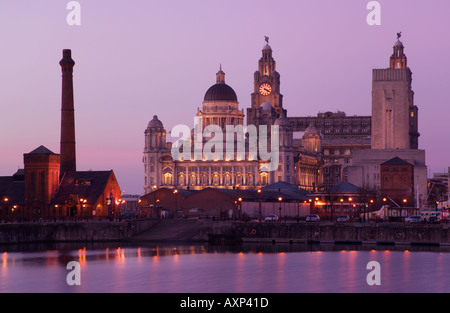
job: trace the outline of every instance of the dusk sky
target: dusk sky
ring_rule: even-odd
[[[0,176],[10,176],[23,166],[23,155],[42,145],[59,154],[60,147],[61,69],[59,65],[63,49],[72,49],[72,56],[75,61],[74,77],[77,159],[77,170],[114,170],[121,188],[127,193],[143,193],[143,166],[144,132],[153,115],[158,115],[168,133],[177,124],[193,125],[193,119],[208,88],[215,83],[215,74],[222,63],[227,83],[236,91],[241,108],[248,109],[253,89],[253,79],[264,44],[264,36],[268,36],[281,78],[281,90],[284,108],[288,110],[288,116],[316,116],[318,112],[343,111],[350,115],[371,115],[372,68],[388,68],[397,32],[401,31],[409,66],[413,73],[413,88],[419,112],[420,149],[426,149],[426,163],[432,172],[444,172],[450,165],[450,101],[450,18],[450,0],[381,0],[381,26],[369,26],[366,21],[368,0],[237,0],[217,1],[213,0],[129,1],[81,0],[81,26],[69,26],[66,21],[68,0],[1,0],[0,8]]]

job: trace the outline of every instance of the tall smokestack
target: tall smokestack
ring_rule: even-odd
[[[61,131],[60,154],[60,175],[64,175],[65,172],[72,171],[76,171],[76,155],[75,132],[74,96],[73,89],[73,68],[75,64],[71,57],[71,50],[65,49],[63,52],[63,57],[60,63],[62,70],[62,93],[61,116]]]

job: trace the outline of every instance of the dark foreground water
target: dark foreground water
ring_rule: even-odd
[[[389,250],[379,247],[369,248],[338,246],[321,247],[317,246],[268,245],[262,246],[216,247],[198,245],[188,246],[169,245],[125,246],[111,245],[109,246],[58,246],[0,248],[0,292],[42,292],[46,293],[63,292],[114,292],[175,293],[288,293],[311,292],[450,292],[450,253],[437,249],[426,249],[422,248],[418,251],[396,248]],[[76,261],[80,266],[80,286],[68,286],[67,276],[74,272],[65,268],[70,261]],[[366,279],[373,272],[367,269],[367,264],[374,260],[380,264],[380,285],[369,286]]]

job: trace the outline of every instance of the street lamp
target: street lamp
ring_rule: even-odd
[[[281,204],[283,199],[281,198],[283,197],[278,197],[279,204],[280,204],[279,208],[279,212],[280,220],[281,222],[281,213],[282,209]]]
[[[240,196],[238,199],[238,204],[239,208],[238,206],[239,210],[238,208],[239,216],[239,220],[243,219],[242,218],[242,202],[243,200]]]
[[[261,189],[259,189],[257,190],[259,201],[259,222],[262,222],[262,211],[261,196],[261,191],[262,193]]]
[[[173,193],[175,197],[175,204],[176,202],[175,210],[175,214],[178,215],[177,202],[177,197],[178,191],[176,188],[173,192]]]
[[[348,199],[350,203],[348,207],[349,207],[350,220],[354,219],[353,218],[353,207],[352,203],[353,199],[354,198],[350,197]]]

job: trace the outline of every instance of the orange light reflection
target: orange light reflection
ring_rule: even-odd
[[[5,268],[7,267],[7,260],[8,256],[7,252],[4,252],[2,255],[2,267]]]
[[[84,249],[79,249],[78,251],[79,261],[80,265],[85,265],[86,263],[86,247],[82,248]]]

